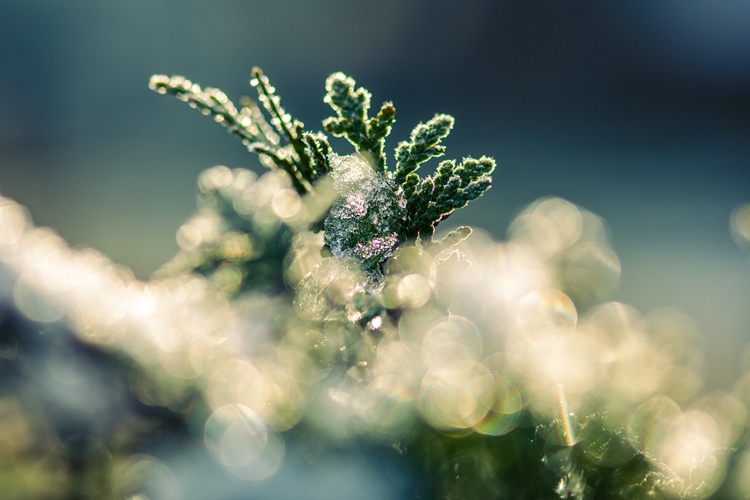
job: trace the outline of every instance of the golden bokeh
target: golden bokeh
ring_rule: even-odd
[[[283,176],[216,167],[201,175],[202,208],[176,233],[181,254],[150,281],[141,281],[94,250],[72,250],[53,231],[33,227],[24,208],[0,197],[0,262],[13,277],[12,302],[29,320],[42,323],[65,321],[82,341],[133,360],[128,380],[133,394],[145,405],[166,407],[184,415],[188,428],[230,472],[241,479],[262,480],[278,471],[285,453],[284,432],[302,424],[307,435],[339,444],[361,436],[380,442],[407,440],[423,424],[451,436],[505,436],[531,419],[551,447],[579,447],[590,461],[616,467],[640,453],[662,474],[661,491],[684,498],[705,498],[718,488],[726,473],[727,450],[738,444],[746,431],[750,401],[750,374],[743,375],[732,392],[705,392],[706,365],[700,333],[685,314],[667,308],[644,315],[624,303],[603,301],[616,287],[620,274],[620,262],[608,243],[606,228],[598,217],[560,198],[541,199],[524,210],[510,226],[508,242],[497,242],[479,232],[448,251],[411,245],[400,247],[384,267],[382,294],[371,294],[372,279],[352,262],[321,255],[321,236],[298,229],[284,262],[284,280],[297,294],[236,293],[246,276],[243,264],[263,256],[262,235],[272,234],[282,226],[302,228],[331,202],[297,195]],[[17,399],[0,399],[0,460],[17,460],[31,447],[53,446],[51,439]],[[151,456],[112,456],[116,490],[129,498],[147,498],[140,484],[176,484],[170,469]],[[244,233],[223,225],[214,193],[230,193],[249,230]],[[209,251],[224,263],[207,277],[178,270]],[[747,453],[730,479],[740,499],[750,493]],[[734,238],[746,241],[746,207],[739,207],[731,218]],[[52,460],[33,469],[53,483],[67,480]],[[478,454],[465,459],[484,468],[490,461]],[[302,451],[313,456],[313,441],[303,441]]]

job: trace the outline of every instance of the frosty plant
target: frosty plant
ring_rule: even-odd
[[[304,132],[304,125],[286,113],[266,76],[255,67],[251,83],[257,90],[259,100],[271,116],[271,122],[287,143],[282,147],[279,135],[273,131],[254,102],[248,98],[239,111],[223,92],[209,88],[205,90],[183,77],[152,76],[150,87],[158,92],[172,94],[215,118],[240,138],[250,151],[258,153],[263,163],[273,169],[285,172],[298,194],[314,194],[316,180],[330,172],[338,196],[323,222],[325,243],[335,259],[354,260],[369,277],[365,287],[372,293],[382,285],[381,267],[399,245],[418,239],[425,244],[432,244],[436,225],[455,211],[481,196],[490,186],[495,163],[491,158],[465,159],[457,165],[453,160],[441,161],[434,176],[420,177],[417,173],[419,166],[432,158],[443,156],[446,148],[440,143],[450,132],[454,122],[450,115],[437,115],[414,129],[408,142],[400,142],[395,152],[396,166],[392,172],[386,166],[385,141],[395,120],[395,106],[386,102],[373,118],[368,117],[371,95],[367,90],[355,87],[355,81],[342,73],[333,74],[327,79],[325,100],[338,115],[324,121],[325,130],[337,137],[345,137],[356,149],[356,154],[342,157],[333,153],[325,134]],[[447,241],[456,242],[470,233],[463,228],[449,236]]]
[[[387,102],[371,117],[371,94],[340,72],[327,79],[325,99],[335,114],[323,122],[326,133],[349,140],[356,151],[348,156],[334,153],[324,132],[309,132],[286,112],[268,79],[256,68],[252,80],[260,105],[246,98],[238,109],[219,89],[203,88],[182,77],[153,76],[150,85],[157,92],[176,96],[222,124],[271,170],[260,176],[248,170],[213,167],[199,176],[198,211],[177,231],[178,254],[144,283],[94,251],[73,251],[49,230],[33,227],[23,207],[0,197],[0,261],[16,278],[13,295],[16,307],[31,320],[49,322],[64,318],[82,341],[126,354],[134,361],[129,384],[142,404],[165,407],[184,417],[189,429],[228,470],[242,479],[263,480],[279,470],[289,439],[311,463],[331,448],[365,442],[385,444],[414,462],[422,473],[419,498],[705,498],[715,493],[750,496],[750,453],[741,448],[750,400],[750,375],[743,376],[732,393],[702,393],[705,370],[700,337],[685,314],[661,310],[644,317],[624,303],[604,302],[619,278],[620,266],[601,219],[562,198],[541,199],[523,210],[510,225],[508,241],[498,242],[462,226],[437,239],[434,230],[451,214],[488,191],[495,162],[487,157],[439,161],[426,176],[423,164],[446,153],[442,142],[453,128],[453,117],[439,114],[415,127],[408,140],[397,144],[390,167],[385,143],[395,119],[395,107]],[[140,491],[112,491],[127,499]],[[130,477],[124,465],[112,473]]]

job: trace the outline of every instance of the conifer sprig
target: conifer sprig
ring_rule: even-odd
[[[327,154],[318,154],[313,162],[308,153],[309,146],[304,139],[304,123],[290,117],[280,105],[280,101],[268,79],[258,68],[254,68],[251,84],[256,88],[260,101],[271,116],[271,123],[287,141],[288,145],[280,145],[281,139],[267,122],[259,106],[249,98],[242,99],[243,107],[238,111],[233,102],[219,89],[209,88],[203,89],[198,85],[180,76],[153,75],[148,86],[158,93],[172,95],[211,116],[227,128],[229,132],[239,137],[248,150],[258,154],[262,163],[268,168],[284,170],[290,177],[294,188],[300,193],[311,192],[313,181],[329,170],[325,161]],[[322,152],[330,149],[325,136],[315,135],[315,143]]]
[[[434,234],[435,226],[454,212],[481,196],[491,185],[490,175],[495,167],[494,159],[482,156],[480,159],[466,158],[457,168],[453,160],[441,162],[434,177],[419,179],[416,173],[410,173],[405,182],[404,191],[407,202],[407,219],[401,234],[409,239],[419,236],[430,237]]]
[[[398,185],[403,185],[408,175],[416,171],[420,165],[433,157],[443,156],[446,148],[439,143],[449,135],[454,123],[454,119],[451,115],[438,114],[426,123],[417,125],[412,132],[409,142],[400,142],[395,152],[396,162],[396,168],[394,179]]]
[[[272,117],[271,122],[289,143],[293,152],[291,160],[294,165],[298,175],[304,183],[310,184],[313,174],[306,148],[302,138],[304,131],[304,124],[290,115],[281,107],[280,98],[276,95],[274,87],[270,85],[269,79],[265,76],[260,68],[254,67],[252,71],[252,78],[250,83],[258,92],[259,100],[264,106],[266,110]],[[306,191],[310,190],[308,184]]]
[[[310,180],[314,181],[324,174],[328,172],[330,163],[329,156],[331,149],[326,136],[321,133],[304,133],[302,139],[306,147],[306,153],[310,163],[310,167],[312,171]]]
[[[280,136],[275,132],[273,128],[266,120],[260,107],[256,101],[247,96],[243,96],[240,101],[243,107],[242,112],[251,118],[258,128],[267,139],[270,142],[277,145],[280,143]]]
[[[466,158],[458,167],[453,160],[444,161],[439,164],[434,175],[421,178],[416,172],[420,165],[431,158],[442,156],[446,148],[440,143],[451,131],[454,121],[452,116],[439,114],[424,124],[420,123],[411,133],[410,141],[400,143],[396,150],[396,169],[393,180],[402,187],[407,209],[407,217],[400,234],[402,238],[432,237],[437,224],[449,216],[457,209],[480,197],[491,185],[490,175],[495,167],[495,162],[491,158],[483,157],[479,159]]]
[[[420,177],[417,172],[422,163],[445,154],[445,146],[440,143],[449,135],[454,123],[453,116],[438,114],[428,121],[417,125],[411,133],[409,141],[399,143],[395,151],[396,169],[390,173],[386,168],[385,141],[395,120],[395,107],[389,102],[384,103],[375,117],[368,117],[372,96],[365,88],[357,87],[354,79],[340,72],[327,78],[325,100],[337,114],[323,121],[324,128],[335,136],[344,137],[356,147],[358,153],[367,159],[376,173],[392,182],[405,214],[395,229],[401,243],[419,237],[426,243],[431,242],[437,224],[468,203],[480,197],[490,186],[495,163],[491,158],[483,157],[478,160],[468,158],[458,165],[452,160],[440,162],[433,176]],[[266,166],[283,170],[290,176],[294,188],[300,193],[312,192],[314,182],[330,170],[329,156],[332,152],[326,134],[305,132],[303,122],[293,118],[284,110],[274,88],[260,69],[255,67],[250,84],[257,90],[259,101],[271,117],[270,125],[266,120],[260,106],[246,97],[240,112],[222,91],[210,88],[205,89],[182,77],[152,76],[150,87],[160,93],[173,95],[213,117],[240,138],[250,151],[257,153]],[[288,144],[281,145],[282,136]]]
[[[449,134],[455,121],[450,115],[438,114],[425,123],[421,123],[412,131],[409,142],[400,142],[395,152],[396,165],[395,172],[388,172],[385,165],[384,142],[395,119],[395,109],[391,103],[385,103],[375,118],[368,118],[367,114],[371,103],[371,94],[363,88],[356,88],[355,80],[340,72],[332,75],[327,79],[325,100],[338,114],[324,121],[324,128],[335,136],[344,137],[356,147],[358,152],[370,157],[375,171],[393,179],[407,205],[407,216],[399,233],[399,240],[403,241],[421,236],[429,238],[433,235],[435,226],[457,209],[478,198],[490,187],[491,181],[489,175],[494,169],[495,165],[492,159],[483,156],[480,160],[466,159],[458,168],[453,161],[441,162],[434,177],[421,178],[416,172],[420,165],[432,158],[443,156],[446,148],[441,143]]]
[[[355,88],[355,80],[338,71],[326,80],[326,95],[324,99],[336,112],[338,116],[326,119],[323,123],[324,128],[330,133],[337,137],[344,137],[357,148],[357,152],[365,156],[369,156],[376,172],[384,174],[386,170],[386,160],[384,152],[385,139],[389,134],[395,119],[395,108],[391,102],[384,103],[375,117],[367,118],[371,100],[371,95],[365,88]]]
[[[203,114],[213,116],[215,120],[228,128],[230,132],[241,138],[248,146],[256,142],[264,143],[269,149],[279,145],[278,136],[269,136],[256,125],[257,115],[250,107],[244,108],[245,113],[239,112],[233,103],[221,90],[208,87],[204,90],[197,84],[180,76],[153,75],[150,80],[149,87],[160,94],[170,94],[187,103],[192,107],[201,110]]]

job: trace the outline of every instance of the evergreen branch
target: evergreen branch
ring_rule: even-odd
[[[311,184],[315,177],[314,167],[306,150],[306,145],[301,138],[304,126],[300,121],[292,119],[280,106],[280,100],[267,79],[258,68],[254,68],[252,84],[258,91],[259,99],[272,116],[271,122],[282,133],[289,143],[289,146],[280,146],[280,138],[265,119],[259,106],[252,99],[244,98],[242,102],[243,106],[240,112],[221,90],[210,88],[203,89],[198,85],[180,76],[153,75],[148,87],[161,94],[170,94],[211,116],[234,134],[240,138],[249,151],[258,153],[262,164],[271,169],[281,169],[291,177],[293,187],[300,193],[311,192]]]
[[[421,164],[433,157],[438,157],[444,155],[445,147],[439,144],[450,132],[455,121],[450,115],[438,114],[426,123],[420,123],[411,133],[410,142],[400,142],[396,150],[396,170],[394,179],[400,186],[409,174],[416,171]]]
[[[438,240],[423,240],[421,241],[423,249],[433,257],[436,257],[442,254],[442,257],[438,260],[442,261],[450,257],[451,252],[447,252],[445,251],[450,250],[458,245],[468,238],[473,232],[472,228],[468,226],[461,226],[449,232],[442,238]]]
[[[271,126],[266,120],[261,110],[256,101],[246,96],[243,96],[240,101],[243,107],[240,111],[241,114],[250,118],[258,128],[268,142],[277,145],[280,143],[280,137],[275,132]]]
[[[307,154],[310,159],[310,164],[312,171],[312,176],[311,180],[315,180],[326,173],[330,170],[329,155],[331,148],[325,135],[321,133],[304,133],[302,137],[307,149]]]
[[[439,164],[434,178],[434,182],[438,185],[445,183],[448,179],[454,175],[455,169],[455,160],[446,160]]]
[[[229,132],[238,136],[245,146],[258,142],[266,143],[269,148],[277,146],[279,141],[274,142],[264,134],[262,134],[251,111],[244,113],[238,112],[235,106],[222,91],[212,88],[203,89],[198,85],[180,76],[152,75],[148,87],[159,93],[172,95],[187,103],[192,107],[201,110],[204,114],[213,116],[215,120],[227,128]]]
[[[248,146],[248,150],[255,153],[265,155],[270,157],[274,159],[274,164],[283,161],[276,156],[276,150],[272,148],[268,147],[266,143],[260,141],[249,144]]]
[[[415,173],[411,173],[406,177],[405,181],[402,186],[403,192],[403,198],[409,202],[409,200],[413,200],[418,189],[420,182],[419,176]]]
[[[263,159],[269,160],[273,167],[282,169],[288,173],[294,170],[295,166],[290,159],[290,155],[288,151],[288,147],[278,148],[269,148],[263,141],[249,144],[248,150],[257,154]],[[293,185],[296,177],[291,176]],[[296,183],[294,188],[303,187],[300,183],[299,187]]]
[[[392,103],[386,101],[382,106],[377,115],[369,120],[369,125],[368,129],[369,137],[367,148],[363,148],[371,153],[375,159],[381,171],[385,173],[385,167],[386,161],[384,152],[385,138],[390,134],[392,126],[395,121],[395,108]]]
[[[371,95],[342,73],[329,77],[327,100],[339,115],[326,121],[326,129],[353,142],[361,155],[374,160],[375,173],[356,156],[336,157],[323,133],[305,132],[302,123],[286,115],[274,90],[259,70],[254,71],[254,84],[273,121],[267,122],[259,105],[247,99],[239,113],[222,92],[157,75],[152,80],[152,88],[161,93],[171,93],[223,123],[268,165],[289,172],[295,187],[310,194],[300,197],[288,192],[288,180],[272,183],[279,191],[269,191],[268,184],[249,188],[251,174],[219,167],[201,180],[201,216],[212,226],[205,232],[196,224],[183,232],[187,243],[174,265],[175,272],[202,274],[225,294],[264,293],[278,295],[285,301],[284,271],[292,240],[299,251],[298,275],[324,257],[308,276],[287,281],[296,289],[295,309],[305,317],[279,309],[280,329],[305,327],[307,339],[293,345],[308,349],[325,374],[335,362],[360,384],[371,381],[370,361],[378,361],[377,343],[394,328],[408,309],[425,308],[429,315],[454,313],[450,289],[459,273],[449,268],[461,258],[456,246],[471,234],[471,228],[459,227],[441,239],[433,238],[436,225],[489,190],[495,161],[487,157],[440,161],[432,176],[419,177],[419,165],[446,152],[441,143],[453,127],[453,118],[441,114],[414,129],[409,142],[400,143],[396,151],[397,166],[393,175],[385,170],[384,141],[395,119],[395,108],[386,102],[374,118],[367,118]],[[497,380],[497,394],[482,391],[484,417],[460,440],[446,432],[455,424],[425,412],[423,421],[410,436],[409,453],[423,461],[430,477],[438,478],[434,496],[445,497],[453,491],[467,491],[478,497],[516,496],[526,498],[651,498],[659,496],[689,497],[705,488],[665,469],[630,443],[618,425],[619,414],[609,422],[604,412],[586,422],[585,412],[569,433],[567,401],[560,389],[560,417],[545,424],[496,427],[501,400],[511,393],[499,383],[505,376],[505,365],[485,363]],[[428,277],[427,301],[419,305],[409,298],[412,285]],[[508,418],[537,421],[536,408],[512,405]],[[300,208],[283,216],[277,210],[275,194],[289,195]],[[421,249],[409,248],[393,253],[413,237],[421,240]],[[266,215],[272,215],[274,224],[261,224]],[[565,446],[553,433],[563,430]],[[282,144],[272,125],[289,141]],[[420,371],[423,385],[431,372]],[[323,236],[309,233],[323,228]],[[332,350],[318,348],[330,343]]]
[[[485,193],[491,185],[489,174],[495,169],[495,162],[491,158],[482,157],[478,159],[466,158],[457,168],[452,160],[441,162],[434,178],[428,177],[422,179],[418,191],[416,185],[419,176],[413,172],[408,174],[403,184],[403,195],[407,202],[407,218],[402,233],[402,237],[413,238],[420,236],[432,236],[438,223],[447,218],[456,210],[462,208]]]
[[[250,83],[257,90],[260,101],[272,117],[271,122],[284,136],[292,146],[294,151],[297,156],[295,163],[305,179],[309,180],[309,159],[305,151],[305,146],[301,138],[301,133],[304,128],[304,124],[298,120],[293,118],[281,107],[280,99],[275,93],[275,88],[270,85],[269,79],[265,76],[260,68],[254,67],[252,71],[253,78]]]
[[[338,118],[329,118],[323,126],[328,130],[338,136],[345,136],[353,145],[358,146],[368,139],[366,118],[370,105],[371,94],[363,88],[355,89],[355,80],[338,71],[326,80],[326,95],[324,99],[338,114]]]
[[[433,233],[433,222],[442,215],[436,212],[432,198],[435,187],[432,178],[428,177],[419,181],[419,189],[415,190],[411,196],[407,200],[407,219],[404,225],[401,236],[408,239],[423,235],[427,235],[431,236]],[[412,173],[408,176],[413,182],[420,179],[416,173]]]
[[[293,187],[300,193],[312,192],[312,183],[330,170],[329,156],[331,148],[324,134],[305,132],[302,122],[291,118],[282,107],[274,88],[260,69],[254,68],[251,84],[258,91],[259,101],[271,116],[270,124],[266,120],[260,107],[254,100],[244,98],[240,112],[222,91],[215,89],[204,89],[182,77],[153,76],[150,83],[152,89],[163,94],[172,94],[220,122],[241,139],[249,150],[258,154],[263,165],[283,170],[290,176]],[[412,132],[409,141],[400,143],[396,149],[396,168],[392,176],[398,190],[397,195],[406,206],[405,216],[396,223],[399,241],[422,236],[431,239],[436,225],[454,212],[480,196],[490,187],[490,174],[496,166],[491,158],[465,159],[458,167],[452,159],[439,164],[433,177],[420,178],[416,171],[420,165],[431,158],[442,156],[446,150],[441,142],[451,131],[455,120],[450,115],[438,114],[425,123],[418,124]],[[390,177],[385,168],[384,144],[395,120],[395,109],[391,102],[384,103],[375,117],[368,117],[372,94],[363,88],[357,88],[355,80],[341,73],[335,73],[327,79],[325,100],[338,114],[324,121],[324,128],[334,135],[344,137],[355,146],[361,156],[368,158],[377,175]],[[281,135],[288,141],[288,145],[280,146]]]
[[[249,83],[257,91],[260,101],[266,110],[272,117],[271,122],[274,127],[290,142],[296,138],[292,128],[297,120],[293,120],[289,114],[281,107],[280,98],[275,94],[276,88],[271,86],[268,77],[263,74],[261,68],[255,67],[252,70],[252,78]]]
[[[355,89],[356,81],[340,72],[332,75],[326,80],[326,95],[323,102],[327,102],[338,115],[327,119],[323,123],[325,130],[337,137],[344,137],[356,147],[358,153],[371,157],[373,161],[373,167],[379,173],[384,174],[386,161],[384,153],[384,141],[389,134],[395,119],[395,107],[389,102],[384,103],[376,116],[368,119],[368,111],[370,107],[371,95],[367,90],[361,87]]]
[[[455,173],[460,176],[462,180],[472,178],[479,178],[491,174],[494,170],[496,165],[493,159],[484,156],[477,160],[472,158],[465,159],[459,167],[455,169]]]

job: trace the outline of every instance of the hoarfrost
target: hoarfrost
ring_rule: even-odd
[[[398,230],[405,216],[405,209],[394,183],[384,176],[375,172],[367,161],[359,155],[341,156],[330,154],[331,169],[334,185],[340,196],[333,205],[324,223],[325,241],[330,248],[334,257],[341,259],[353,258],[360,262],[368,278],[365,288],[372,293],[381,288],[383,277],[379,265],[394,252],[398,241]]]

